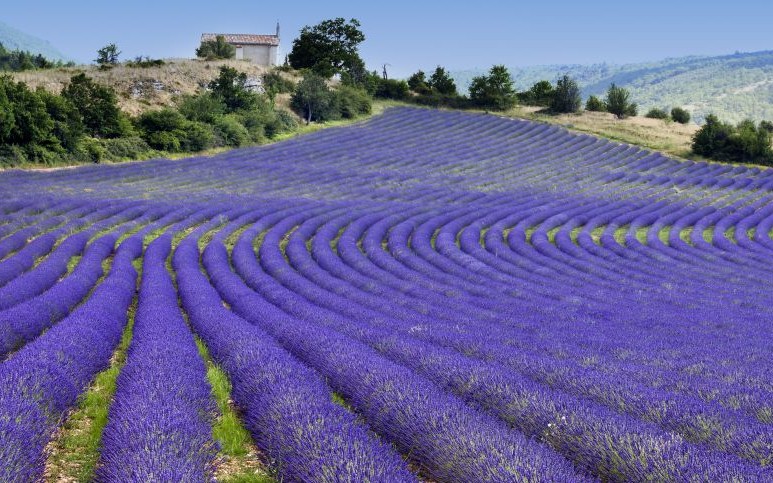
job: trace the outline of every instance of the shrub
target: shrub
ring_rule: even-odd
[[[284,77],[277,70],[273,70],[262,75],[262,84],[266,93],[272,92],[277,93],[291,93],[295,88],[295,83],[291,80]]]
[[[417,93],[421,95],[430,94],[431,89],[427,82],[426,75],[422,70],[420,70],[410,76],[407,82],[410,90]]]
[[[676,122],[683,124],[687,124],[690,120],[690,113],[686,110],[680,107],[674,107],[671,111],[671,118]]]
[[[764,121],[760,121],[759,127],[769,132],[773,133],[773,122],[771,122],[766,120],[762,120]]]
[[[551,105],[554,94],[554,89],[551,83],[546,80],[541,80],[536,83],[527,91],[519,94],[518,96],[524,104],[535,106],[542,106],[546,107]]]
[[[215,40],[202,41],[200,45],[196,50],[196,56],[208,60],[227,59],[234,58],[236,49],[233,45],[229,44],[225,41],[225,37],[221,35],[217,35]]]
[[[0,166],[15,167],[26,164],[28,161],[23,149],[19,146],[15,145],[0,145]]]
[[[336,104],[342,118],[351,119],[370,113],[372,108],[371,101],[366,91],[354,87],[341,85],[335,92],[336,100]]]
[[[145,140],[137,136],[123,138],[105,139],[99,141],[105,151],[105,158],[113,161],[128,160],[134,160],[143,158],[154,152]]]
[[[216,132],[220,139],[223,145],[227,146],[238,147],[247,144],[250,139],[249,131],[239,121],[238,117],[232,114],[231,114],[220,117],[216,120],[214,125]]]
[[[469,89],[470,93],[470,99],[473,105],[487,109],[498,110],[505,110],[514,106],[516,102],[516,95],[513,86],[513,82],[508,70],[504,65],[495,65],[489,71],[488,75],[478,76],[473,78]]]
[[[307,124],[313,121],[321,121],[328,120],[334,117],[338,114],[335,108],[335,100],[333,94],[322,77],[316,74],[310,72],[305,75],[303,79],[298,85],[291,99],[291,107],[305,119]]]
[[[720,160],[743,162],[752,162],[764,164],[773,163],[773,151],[771,147],[771,133],[761,125],[757,127],[752,120],[744,120],[735,127],[719,120],[714,114],[708,116],[703,126],[693,136],[692,150],[697,154]]]
[[[284,109],[277,109],[275,112],[275,133],[287,132],[296,130],[298,127],[298,122],[296,116],[292,113]],[[274,137],[267,132],[268,137]]]
[[[656,108],[651,108],[645,115],[645,117],[655,119],[669,119],[669,115],[664,109]]]
[[[81,139],[77,150],[81,153],[81,158],[91,162],[98,163],[106,157],[107,151],[101,143],[99,139],[88,137]]]
[[[115,138],[129,134],[125,131],[131,127],[126,116],[118,107],[116,93],[112,88],[97,84],[83,73],[72,76],[69,84],[62,90],[62,96],[72,103],[81,115],[86,133],[93,137],[106,138]]]
[[[442,95],[451,96],[457,95],[457,88],[454,81],[443,67],[437,66],[435,71],[426,83],[431,90]]]
[[[615,115],[618,119],[622,119],[628,116],[635,116],[637,113],[637,107],[635,103],[629,102],[630,93],[626,89],[618,87],[613,83],[608,90],[605,101],[607,111]]]
[[[165,62],[161,59],[152,59],[149,57],[137,56],[134,60],[130,60],[125,62],[126,67],[138,68],[142,68],[159,67],[165,65]]]
[[[255,108],[258,101],[258,95],[247,88],[247,83],[248,79],[246,73],[238,71],[234,68],[226,66],[221,66],[219,70],[219,76],[208,84],[210,90],[213,96],[225,105],[226,112],[233,112],[244,109],[246,110]]]
[[[607,110],[606,106],[603,101],[596,96],[592,95],[587,99],[585,106],[585,111],[598,112],[604,112]]]
[[[180,98],[177,103],[177,107],[180,113],[188,120],[212,124],[214,120],[225,113],[225,107],[223,103],[208,92],[196,95],[185,95]]]
[[[181,149],[184,151],[193,151],[191,152],[202,151],[211,148],[215,145],[215,134],[213,126],[200,122],[190,122],[184,127],[185,137],[181,141]]]
[[[581,101],[580,90],[577,82],[567,75],[565,75],[557,81],[555,90],[553,92],[552,99],[550,105],[550,110],[555,113],[573,113],[579,111],[581,106]]]
[[[374,97],[386,99],[403,100],[409,96],[409,88],[407,82],[403,80],[379,78],[374,95]]]
[[[177,152],[181,150],[187,137],[186,130],[188,122],[178,111],[168,108],[160,110],[145,112],[138,117],[136,122],[142,133],[143,138],[152,148],[172,152]]]

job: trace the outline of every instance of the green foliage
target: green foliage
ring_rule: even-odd
[[[437,66],[432,75],[427,82],[427,86],[434,91],[440,94],[450,96],[457,94],[457,88],[454,81],[443,67]]]
[[[773,133],[773,122],[767,121],[768,120],[764,120],[760,122],[759,127],[769,132]]]
[[[671,111],[671,118],[676,122],[683,124],[687,124],[690,120],[690,113],[686,110],[680,107],[674,107]]]
[[[608,89],[605,101],[607,111],[615,115],[618,119],[622,119],[628,116],[635,116],[637,113],[637,105],[629,101],[630,95],[628,90],[617,86],[613,83]]]
[[[147,56],[137,56],[134,60],[130,60],[125,62],[126,67],[138,68],[142,68],[159,67],[165,65],[165,62],[161,59],[152,59]]]
[[[226,110],[225,106],[220,99],[209,93],[203,93],[195,95],[185,95],[178,99],[177,104],[177,108],[182,115],[189,120],[212,124],[218,117],[224,114]]]
[[[102,67],[108,67],[113,66],[118,64],[118,58],[121,53],[118,49],[115,43],[111,43],[101,48],[97,52],[97,57],[95,60],[96,63]]]
[[[62,96],[71,102],[81,115],[86,134],[95,137],[114,138],[126,135],[128,126],[126,117],[119,109],[115,92],[112,88],[97,84],[83,73],[72,76],[69,84],[62,90]]]
[[[218,78],[211,81],[208,86],[213,96],[223,103],[227,112],[234,112],[243,109],[251,109],[255,107],[258,101],[258,95],[251,91],[246,87],[247,81],[247,73],[237,71],[234,67],[221,66]]]
[[[669,115],[664,109],[656,108],[651,108],[645,115],[645,117],[655,119],[661,119],[665,120],[670,119]]]
[[[136,123],[142,133],[142,137],[152,148],[172,152],[180,152],[183,146],[183,142],[187,137],[186,129],[187,125],[187,120],[178,111],[168,108],[160,110],[145,112],[137,118]]]
[[[555,89],[553,93],[550,105],[550,110],[555,113],[570,113],[579,112],[581,105],[581,99],[579,86],[575,80],[574,80],[566,74],[557,81]]]
[[[66,150],[71,151],[75,150],[81,137],[84,135],[84,127],[80,114],[71,101],[64,97],[50,93],[39,87],[35,92],[43,102],[47,111],[53,122],[52,134],[58,139],[60,145]]]
[[[377,78],[375,93],[373,93],[374,97],[385,99],[403,100],[409,97],[409,87],[406,81],[402,80]]]
[[[197,57],[207,60],[230,59],[235,57],[236,50],[234,46],[226,42],[225,37],[221,35],[217,35],[215,40],[202,41],[199,47],[195,52]]]
[[[365,90],[351,86],[339,86],[335,92],[336,106],[342,118],[349,119],[357,118],[361,115],[365,115],[370,113],[372,107],[370,98]]]
[[[740,162],[750,162],[762,164],[773,164],[773,151],[771,147],[771,132],[761,125],[757,125],[751,120],[742,121],[735,127],[728,123],[721,122],[714,114],[707,116],[705,123],[693,137],[692,149],[697,154],[720,160]]]
[[[238,117],[233,114],[228,114],[217,119],[214,124],[216,134],[224,146],[238,147],[247,144],[250,140],[250,134],[245,126],[241,124]]]
[[[113,161],[136,160],[147,156],[153,153],[152,149],[145,140],[138,136],[130,136],[130,137],[107,139],[100,139],[99,142],[104,149],[104,158]]]
[[[295,88],[295,84],[293,81],[282,76],[278,70],[273,70],[262,75],[262,84],[264,91],[273,106],[277,94],[286,93],[291,93]]]
[[[606,112],[607,108],[604,102],[596,96],[592,95],[587,100],[585,106],[585,111],[598,112]]]
[[[534,106],[541,106],[546,107],[551,105],[554,94],[554,89],[551,83],[546,80],[541,80],[534,84],[528,91],[518,94],[518,97],[524,104]]]
[[[42,55],[20,50],[7,50],[0,42],[0,71],[11,71],[15,72],[36,69],[49,69],[62,66],[64,64],[60,61],[50,61]]]
[[[101,144],[99,139],[88,137],[86,137],[81,139],[77,150],[81,157],[93,163],[98,163],[106,157],[107,151],[103,145]]]
[[[321,121],[332,119],[335,104],[333,94],[327,85],[324,78],[310,71],[297,86],[291,100],[292,107],[305,119],[307,124],[313,121]]]
[[[489,74],[473,78],[470,88],[470,100],[476,106],[487,109],[498,110],[505,110],[514,106],[516,101],[516,97],[511,76],[505,65],[495,65],[490,69]]]
[[[34,160],[42,155],[34,148],[40,146],[58,151],[62,148],[53,132],[55,124],[49,113],[45,102],[38,93],[29,90],[25,83],[16,82],[9,76],[1,76],[0,81],[0,104],[2,108],[4,121],[0,130],[0,145],[15,145],[24,147],[27,159]]]
[[[317,74],[325,78],[329,78],[338,73],[357,70],[363,64],[358,52],[358,45],[366,39],[360,28],[360,23],[356,19],[346,20],[341,17],[324,21],[314,26],[304,26],[301,30],[299,37],[294,40],[291,52],[288,56],[288,60],[291,66],[296,69],[311,69]]]
[[[407,82],[410,90],[417,93],[417,94],[424,95],[431,93],[431,89],[426,78],[426,74],[421,70],[420,70],[410,76]]]

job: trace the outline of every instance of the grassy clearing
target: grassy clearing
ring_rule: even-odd
[[[243,425],[230,398],[232,387],[227,375],[211,358],[205,345],[197,336],[196,343],[200,354],[207,366],[207,377],[212,389],[212,393],[218,408],[218,414],[213,426],[213,437],[218,443],[220,447],[216,477],[218,481],[234,483],[266,483],[276,481],[259,458],[259,453],[252,441],[250,434]]]
[[[121,341],[112,358],[109,367],[97,375],[89,389],[81,396],[76,410],[69,416],[61,429],[49,445],[50,453],[46,463],[45,480],[49,482],[59,482],[63,481],[82,482],[92,481],[98,460],[102,433],[107,421],[111,401],[116,389],[116,380],[126,360],[127,351],[132,337],[137,301],[136,295],[127,313],[128,321],[123,333]]]

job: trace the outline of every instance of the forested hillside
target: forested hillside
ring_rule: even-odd
[[[695,122],[701,123],[709,113],[715,113],[722,119],[735,122],[748,118],[756,120],[773,119],[773,50],[711,57],[696,56],[668,59],[656,62],[618,65],[610,64],[576,65],[551,65],[511,68],[516,87],[521,90],[525,90],[538,81],[543,79],[553,81],[565,73],[576,79],[582,88],[583,96],[602,95],[612,82],[630,90],[632,99],[637,102],[643,112],[653,107],[666,108],[674,106],[684,106],[690,111]],[[452,73],[460,87],[467,88],[472,77],[483,71],[470,70]]]

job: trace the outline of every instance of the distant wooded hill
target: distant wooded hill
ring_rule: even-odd
[[[579,82],[584,98],[590,95],[604,95],[610,84],[615,83],[630,90],[632,100],[638,103],[640,114],[653,107],[668,108],[682,105],[692,113],[693,120],[700,123],[710,113],[714,113],[724,120],[735,122],[748,118],[756,120],[773,120],[773,50],[711,57],[697,56],[667,59],[657,62],[619,65],[609,64],[577,65],[549,65],[518,68],[509,67],[518,90],[525,90],[539,80],[549,80],[553,83],[561,75],[567,73]],[[465,90],[473,76],[483,74],[483,70],[472,70],[451,73],[461,88]]]
[[[1,22],[0,23],[0,43],[9,51],[15,50],[27,52],[34,54],[40,54],[48,60],[65,62],[69,60],[68,58],[47,41],[21,31]]]

